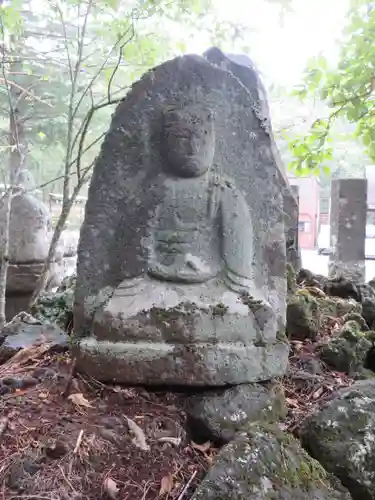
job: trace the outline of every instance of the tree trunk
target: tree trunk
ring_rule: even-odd
[[[22,89],[15,86],[7,79],[7,70],[13,73],[22,72],[22,63],[16,62],[6,66],[4,64],[2,69],[7,91],[9,111],[9,162],[8,166],[9,174],[8,176],[9,182],[3,202],[5,211],[5,225],[3,233],[3,246],[1,254],[0,283],[0,330],[6,322],[6,299],[7,275],[10,257],[9,256],[9,243],[12,200],[15,193],[18,182],[19,174],[24,165],[26,156],[26,143],[25,130],[22,121],[23,109],[27,104]],[[17,41],[15,36],[10,36],[10,53],[15,52]],[[6,48],[3,45],[2,54],[2,58],[4,61]]]

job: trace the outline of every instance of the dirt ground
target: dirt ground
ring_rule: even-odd
[[[74,363],[67,352],[53,352],[47,344],[22,350],[0,367],[0,499],[13,500],[189,500],[219,451],[210,443],[194,443],[186,432],[186,416],[183,410],[186,395],[179,393],[151,392],[141,388],[128,388],[105,385],[91,378],[75,373]],[[285,393],[289,412],[281,427],[298,436],[298,429],[306,417],[336,395],[338,389],[350,385],[353,381],[344,374],[324,368],[323,374],[315,375],[306,371],[306,363],[314,362],[320,343],[337,332],[339,325],[335,320],[326,325],[316,342],[292,342],[289,374],[281,380]]]
[[[211,463],[216,452],[209,443],[194,444],[185,433],[185,413],[181,410],[184,395],[147,392],[141,389],[130,389],[106,386],[92,379],[78,375],[71,377],[72,361],[67,353],[54,354],[47,351],[48,345],[22,351],[0,368],[0,436],[0,497],[9,500],[97,500],[101,499],[136,500],[148,500],[162,498],[169,500],[185,500],[189,499]]]

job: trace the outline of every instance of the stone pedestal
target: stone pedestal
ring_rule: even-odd
[[[366,230],[367,208],[367,179],[338,179],[332,181],[331,188],[330,233],[330,242],[331,248],[329,268],[329,274],[332,276],[336,275],[345,277],[359,283],[365,282],[365,250]]]

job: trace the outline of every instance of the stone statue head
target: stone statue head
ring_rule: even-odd
[[[169,171],[178,176],[185,177],[198,177],[204,174],[211,166],[213,162],[215,146],[215,140],[214,119],[212,111],[201,105],[189,105],[182,108],[170,108],[165,111],[163,115],[163,130],[164,136],[163,147],[165,148],[163,152],[168,164]]]

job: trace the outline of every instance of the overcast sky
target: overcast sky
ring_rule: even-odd
[[[293,0],[293,13],[286,14],[282,21],[278,6],[271,1],[261,0],[215,0],[215,4],[220,11],[221,17],[240,23],[245,23],[249,28],[249,33],[244,42],[251,47],[249,55],[256,63],[265,76],[282,85],[292,86],[298,83],[308,58],[323,52],[331,59],[337,57],[337,46],[336,42],[344,25],[345,15],[348,9],[349,0]],[[188,41],[188,51],[202,53],[207,47],[207,40],[203,33],[201,38]]]

